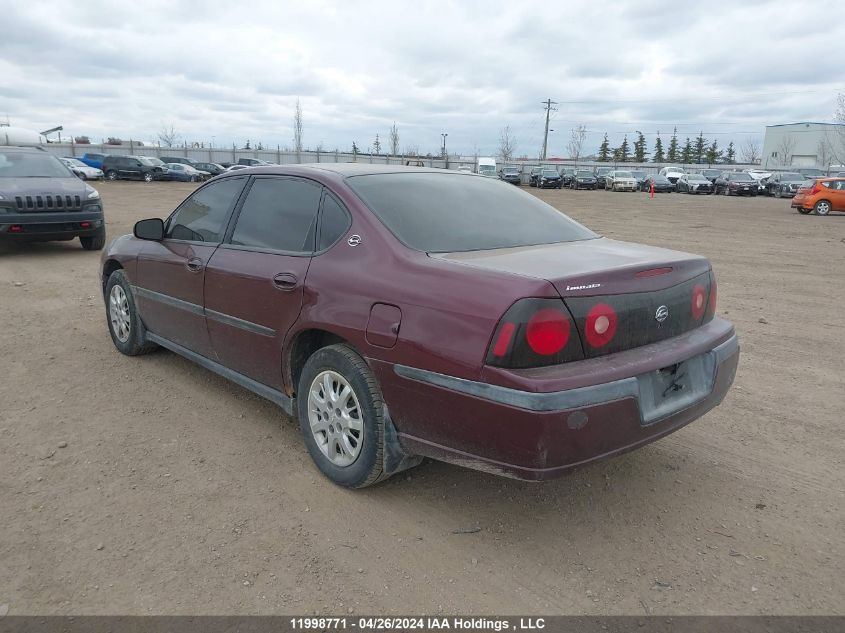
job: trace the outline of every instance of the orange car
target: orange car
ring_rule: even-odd
[[[845,212],[845,178],[823,178],[815,180],[811,187],[801,187],[792,200],[791,207],[798,209],[799,213],[808,214],[813,210],[818,215],[827,215],[832,211]]]

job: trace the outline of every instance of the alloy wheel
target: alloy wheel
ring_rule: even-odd
[[[344,377],[335,371],[328,370],[320,373],[313,380],[308,392],[308,419],[315,442],[322,453],[334,466],[347,467],[354,463],[360,454],[364,438],[364,429],[360,404],[352,386]]]
[[[109,314],[112,331],[121,343],[125,343],[129,340],[131,324],[128,300],[124,290],[120,285],[116,284],[112,288],[109,299]]]

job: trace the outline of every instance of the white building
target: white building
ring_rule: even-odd
[[[761,161],[761,167],[768,169],[783,169],[791,167],[817,167],[826,171],[832,165],[841,162],[845,157],[845,125],[831,123],[800,122],[794,123],[766,126]]]

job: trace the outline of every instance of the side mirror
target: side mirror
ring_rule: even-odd
[[[133,233],[136,238],[145,240],[160,241],[164,238],[164,222],[159,218],[152,218],[139,221],[134,225]]]

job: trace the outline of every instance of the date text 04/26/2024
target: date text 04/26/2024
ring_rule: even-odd
[[[373,631],[441,630],[478,631],[539,630],[546,628],[544,618],[519,618],[514,622],[503,619],[451,617],[421,617],[360,617],[355,619],[343,617],[303,617],[291,618],[290,623],[293,630],[336,630],[340,631],[354,629]]]

